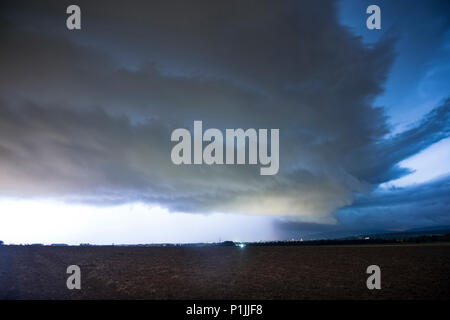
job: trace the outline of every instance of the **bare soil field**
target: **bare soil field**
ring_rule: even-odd
[[[240,247],[82,247],[0,246],[0,299],[365,299],[450,299],[450,246],[446,244],[431,244],[433,245],[348,246]],[[366,267],[373,264],[380,266],[382,290],[368,290],[366,286]],[[81,290],[68,290],[66,286],[67,275],[66,268],[70,265],[78,265],[81,269]]]

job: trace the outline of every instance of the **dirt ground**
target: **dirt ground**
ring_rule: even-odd
[[[434,244],[430,245],[353,246],[244,247],[78,247],[0,246],[0,299],[403,299],[450,299],[450,244]],[[366,286],[366,267],[373,264],[381,266],[381,290],[368,290]],[[69,265],[78,265],[81,269],[81,290],[68,290],[66,286],[67,275],[66,270]]]

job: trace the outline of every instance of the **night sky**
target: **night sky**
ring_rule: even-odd
[[[60,242],[122,243],[187,242],[228,240],[247,241],[330,237],[450,225],[450,1],[213,1],[1,1],[0,18],[0,239],[7,243]],[[261,176],[257,165],[174,165],[171,160],[171,133],[178,128],[192,129],[194,120],[202,120],[204,128],[278,128],[280,132],[280,167],[277,175]],[[81,6],[81,30],[66,29],[66,7],[72,3]],[[366,8],[373,3],[381,7],[382,30],[368,30]]]

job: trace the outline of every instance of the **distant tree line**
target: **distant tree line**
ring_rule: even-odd
[[[433,235],[429,236],[427,235],[410,238],[403,238],[383,239],[379,238],[359,239],[326,239],[320,240],[298,241],[274,241],[268,242],[246,243],[247,246],[305,246],[328,245],[350,245],[373,244],[390,244],[413,243],[422,243],[445,242],[450,242],[450,234],[443,235]]]

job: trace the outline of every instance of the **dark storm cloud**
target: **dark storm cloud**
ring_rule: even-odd
[[[79,201],[106,203],[141,201],[161,204],[173,210],[196,212],[227,212],[291,216],[307,222],[336,222],[331,212],[352,203],[356,194],[370,192],[376,184],[397,177],[407,172],[395,166],[398,162],[448,135],[448,101],[415,128],[390,139],[383,138],[389,132],[382,107],[373,107],[373,101],[383,90],[383,85],[394,57],[392,39],[385,39],[369,48],[337,23],[334,1],[321,1],[320,6],[312,2],[206,1],[78,2],[82,10],[82,30],[71,32],[65,28],[65,1],[54,1],[47,4],[15,1],[6,3],[2,11],[0,65],[0,193],[13,196],[56,196]],[[280,171],[277,176],[262,177],[254,166],[174,166],[170,159],[170,133],[178,127],[192,126],[192,120],[203,120],[205,127],[230,128],[280,128]]]
[[[388,190],[382,189],[376,192],[369,197],[365,196],[358,198],[351,207],[342,209],[338,211],[339,220],[342,225],[357,225],[363,229],[392,230],[403,230],[423,226],[429,226],[450,225],[450,218],[447,212],[450,212],[450,178],[448,175],[429,182],[405,188],[392,189]]]
[[[380,189],[368,196],[358,196],[350,206],[337,210],[334,214],[337,224],[323,224],[286,221],[281,220],[276,223],[279,237],[284,239],[293,237],[297,239],[301,237],[309,239],[341,237],[350,235],[399,231],[403,231],[425,226],[429,227],[450,225],[450,218],[448,214],[450,210],[450,176],[447,175],[422,184],[401,188]]]
[[[404,159],[408,158],[429,146],[449,136],[450,134],[450,99],[446,99],[440,105],[423,117],[423,119],[415,126],[401,133],[387,139],[382,139],[376,142],[372,145],[364,146],[363,150],[360,150],[363,155],[363,159],[357,159],[367,164],[366,168],[355,166],[356,169],[363,168],[360,172],[355,171],[355,174],[361,178],[370,182],[376,184],[399,178],[410,172],[407,168],[399,167],[398,163]],[[377,156],[374,158],[374,151]],[[352,156],[351,161],[355,159]]]

